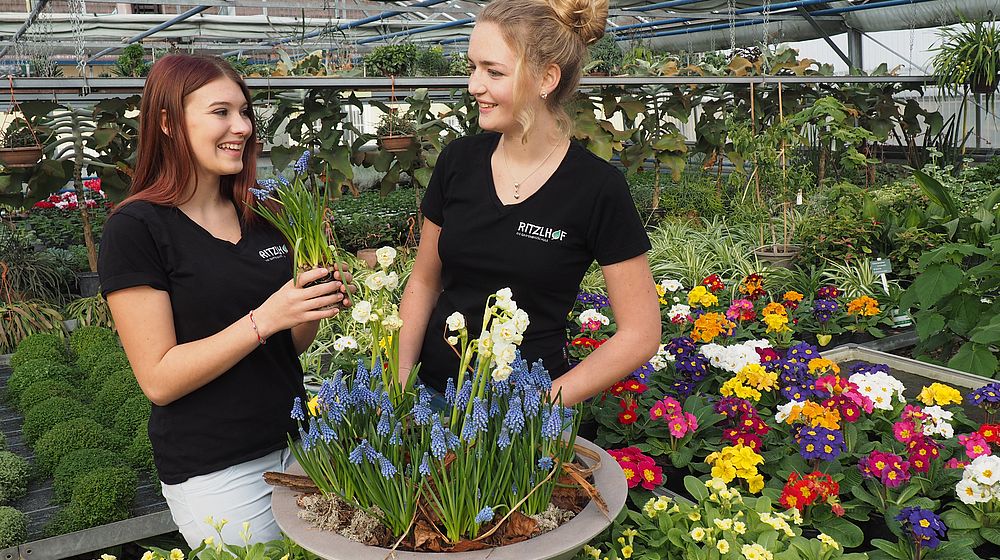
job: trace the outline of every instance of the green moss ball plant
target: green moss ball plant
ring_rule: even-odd
[[[119,521],[129,518],[136,491],[137,477],[131,469],[120,467],[102,467],[82,476],[75,486],[69,506],[65,509],[63,529],[75,531]]]
[[[78,393],[78,389],[58,379],[41,379],[30,384],[20,395],[20,399],[18,402],[18,408],[22,413],[26,413],[37,404],[53,397],[72,397]]]
[[[6,451],[0,451],[0,504],[9,504],[24,496],[27,490],[29,471],[29,465],[25,459],[13,453]]]
[[[70,347],[76,358],[76,364],[87,376],[91,373],[100,359],[106,355],[121,350],[116,336],[113,331],[102,327],[86,326],[74,331],[70,338]]]
[[[90,418],[78,418],[62,422],[53,427],[35,443],[36,467],[42,475],[51,475],[63,457],[74,451],[81,449],[96,448],[113,449],[115,442],[109,431]]]
[[[78,375],[77,370],[71,366],[64,363],[52,361],[45,358],[37,358],[21,364],[13,370],[7,384],[6,391],[8,402],[15,403],[19,401],[22,392],[35,382],[48,379],[63,383],[69,386],[75,386]]]
[[[106,354],[100,357],[95,361],[94,366],[87,375],[82,387],[86,394],[96,396],[108,378],[122,371],[132,372],[131,366],[124,351],[117,349]]]
[[[117,411],[131,398],[137,396],[144,396],[133,373],[129,370],[122,370],[114,373],[106,379],[101,389],[94,398],[94,406],[96,410],[107,411]]]
[[[147,430],[138,430],[135,435],[125,454],[129,462],[136,470],[148,473],[155,478],[158,476],[153,458],[153,453],[151,444]]]
[[[87,474],[100,468],[120,466],[122,462],[120,456],[116,453],[106,449],[81,449],[69,453],[61,459],[54,473],[53,485],[56,501],[60,503],[68,503],[71,499],[78,481]]]
[[[27,522],[26,515],[22,512],[14,508],[7,506],[0,506],[0,548],[10,548],[21,544],[25,542],[27,538]]]
[[[91,409],[76,399],[65,397],[52,397],[38,404],[25,413],[22,429],[22,434],[26,443],[31,444],[35,442],[53,427],[62,422],[78,418],[91,418],[93,413]]]
[[[143,395],[136,395],[128,399],[114,417],[113,430],[120,441],[127,442],[131,442],[134,436],[139,430],[146,431],[151,410],[151,405],[148,399]]]
[[[14,370],[25,362],[36,359],[43,359],[63,363],[68,363],[69,359],[65,349],[64,341],[59,335],[47,333],[37,333],[28,336],[19,343],[10,360],[10,365]]]

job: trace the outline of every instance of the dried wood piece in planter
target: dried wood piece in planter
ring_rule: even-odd
[[[320,491],[313,481],[307,476],[301,475],[294,475],[278,472],[269,471],[264,473],[263,477],[265,482],[269,485],[274,486],[283,486],[297,492],[312,493],[319,493]]]

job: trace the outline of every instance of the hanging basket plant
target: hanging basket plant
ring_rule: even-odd
[[[22,110],[14,95],[13,77],[9,76],[11,104],[7,114],[15,115],[13,121],[8,123],[4,119],[4,125],[0,128],[3,132],[0,138],[0,162],[7,168],[32,168],[40,161],[43,151],[43,147],[29,121],[23,114]]]
[[[389,112],[385,113],[376,129],[379,147],[388,152],[405,152],[417,143],[415,121],[406,113],[400,114],[396,108],[390,108]]]
[[[964,22],[957,27],[943,28],[938,32],[942,43],[933,49],[936,53],[932,61],[938,84],[944,91],[958,93],[964,91],[967,86],[972,93],[985,94],[988,100],[992,98],[1000,81],[1000,29],[995,22],[976,21]]]

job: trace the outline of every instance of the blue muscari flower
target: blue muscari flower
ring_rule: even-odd
[[[371,375],[367,367],[363,358],[359,358],[358,363],[355,374],[355,384],[361,384],[367,387],[370,383]]]
[[[543,471],[550,471],[553,467],[554,463],[552,458],[549,456],[542,456],[537,463],[538,468]]]
[[[526,390],[523,399],[523,404],[524,416],[529,419],[534,418],[539,412],[541,404],[541,393],[537,388],[532,390]]]
[[[398,472],[397,468],[393,464],[390,460],[380,453],[378,456],[378,460],[380,471],[383,477],[388,479],[394,477]]]
[[[323,381],[320,389],[317,395],[319,403],[324,410],[328,409],[335,400],[335,395],[334,384],[328,379]]]
[[[364,452],[366,461],[374,464],[378,459],[380,455],[379,451],[366,440],[364,440],[365,445]]]
[[[547,416],[543,416],[543,422],[541,428],[541,436],[551,439],[557,439],[561,436],[563,428],[562,418],[562,414],[557,405],[550,411],[546,411]]]
[[[512,385],[509,377],[507,380],[499,381],[490,381],[490,391],[494,396],[501,395],[505,395],[511,392]]]
[[[471,418],[468,418],[463,424],[461,432],[461,439],[465,441],[471,441],[475,437],[476,433],[476,429],[474,423]]]
[[[539,359],[531,365],[531,374],[535,385],[547,393],[551,389],[552,381],[548,371],[545,367],[541,359]]]
[[[391,418],[387,411],[383,411],[381,415],[380,419],[376,427],[376,433],[380,436],[384,437],[384,436],[388,435],[391,429]]]
[[[338,439],[336,432],[328,423],[324,422],[320,426],[320,431],[321,437],[324,442],[329,443],[330,441]]]
[[[446,428],[444,431],[445,438],[447,439],[447,445],[449,449],[456,449],[460,446],[461,442],[460,438],[450,431],[452,430]]]
[[[390,445],[399,445],[402,443],[401,438],[401,429],[402,425],[401,422],[397,421],[394,427],[392,434],[389,441]]]
[[[448,449],[448,442],[445,435],[445,430],[441,424],[437,414],[434,414],[431,421],[431,451],[435,458],[439,460],[443,459]]]
[[[563,407],[562,411],[563,413],[563,421],[565,425],[569,425],[572,423],[576,413],[575,409],[571,407]]]
[[[339,423],[343,421],[344,414],[345,410],[345,403],[341,400],[334,400],[330,405],[328,411],[328,417],[334,421],[335,423]]]
[[[486,403],[479,397],[475,397],[473,401],[473,406],[471,422],[477,431],[485,431],[488,426],[489,417],[487,411]]]
[[[515,359],[511,364],[512,372],[508,379],[514,388],[521,389],[526,385],[531,383],[531,375],[526,361],[522,358],[519,348],[515,352]]]
[[[490,402],[489,413],[489,418],[493,418],[497,416],[500,412],[499,403],[499,399],[497,394],[494,394]]]
[[[521,398],[517,393],[512,395],[508,404],[508,409],[503,422],[503,426],[508,429],[512,433],[516,435],[522,431],[525,424],[525,419],[522,409]]]
[[[369,402],[370,398],[369,394],[372,392],[368,389],[367,384],[362,384],[356,382],[352,389],[350,397],[356,407],[361,407]]]
[[[305,415],[302,406],[302,401],[300,397],[296,396],[293,402],[293,406],[291,412],[291,418],[300,421],[305,421]]]
[[[494,513],[491,507],[487,506],[478,512],[474,520],[476,524],[482,525],[491,521],[494,517]]]
[[[367,440],[362,440],[362,442],[351,451],[348,457],[350,463],[355,465],[359,465],[363,461],[365,452],[365,448],[367,445]]]
[[[456,397],[456,403],[459,409],[465,408],[471,396],[472,390],[472,382],[470,379],[466,379]]]
[[[497,442],[497,447],[502,450],[506,449],[511,445],[510,434],[507,426],[503,426],[498,437]]]
[[[281,175],[277,175],[276,179],[281,185],[286,187],[290,186],[290,183],[287,178]]]
[[[294,165],[294,171],[298,174],[305,172],[311,157],[311,153],[309,150],[305,150],[297,161]]]
[[[417,386],[417,403],[424,405],[429,405],[432,399],[430,392],[426,388],[423,384]]]
[[[418,402],[413,405],[412,413],[416,426],[423,426],[429,423],[433,411],[429,405]]]
[[[377,382],[375,389],[367,391],[365,404],[367,404],[373,410],[378,408],[380,404],[381,396],[384,390],[381,382]]]
[[[456,397],[456,391],[455,382],[454,378],[449,377],[447,381],[446,387],[444,395],[447,405],[453,405]]]
[[[388,411],[389,415],[394,415],[394,408],[392,404],[391,398],[389,397],[388,393],[383,390],[380,395],[380,399],[379,408],[384,411]]]
[[[309,438],[308,434],[300,427],[298,429],[301,443],[302,447],[305,451],[309,451],[311,449],[312,443]]]
[[[517,495],[518,491],[518,487],[516,483],[517,482],[512,482],[511,487],[511,492],[512,494]]]
[[[422,460],[419,466],[418,472],[424,476],[430,476],[429,454],[426,452],[424,452]]]

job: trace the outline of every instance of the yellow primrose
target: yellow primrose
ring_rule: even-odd
[[[840,545],[835,539],[824,533],[820,533],[817,538],[822,542],[824,546],[836,550],[840,550]]]
[[[718,298],[713,294],[704,286],[699,285],[693,288],[688,295],[688,302],[690,306],[695,307],[699,306],[704,307],[710,307],[718,304]]]
[[[701,542],[706,536],[706,532],[704,528],[700,527],[696,527],[690,531],[690,535],[692,539],[696,542]]]
[[[923,387],[917,399],[924,404],[928,406],[935,405],[942,406],[952,404],[962,404],[962,396],[959,391],[947,385],[935,382],[928,386]]]
[[[722,554],[726,554],[729,552],[730,548],[729,542],[725,539],[720,539],[716,544],[717,550]]]

